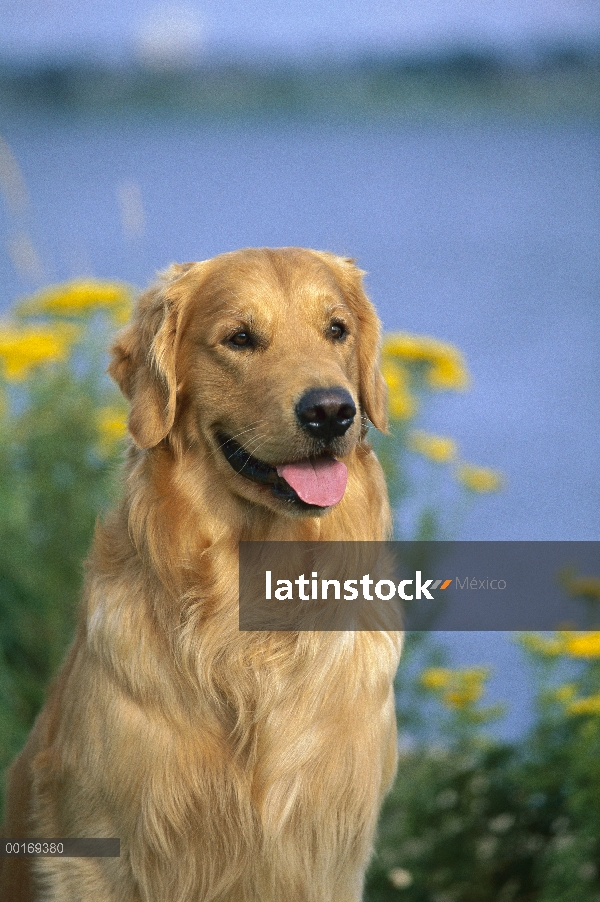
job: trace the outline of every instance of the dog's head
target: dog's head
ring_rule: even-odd
[[[198,263],[175,265],[164,274],[160,283],[141,296],[132,321],[115,342],[109,371],[131,403],[129,429],[137,446],[147,450],[167,441],[179,453],[191,453],[201,443],[210,454],[216,480],[221,476],[235,494],[274,509],[315,514],[337,503],[344,494],[347,472],[344,462],[365,434],[367,418],[380,430],[386,430],[386,387],[379,370],[380,323],[362,288],[361,273],[352,261],[326,253],[296,248],[241,250]]]

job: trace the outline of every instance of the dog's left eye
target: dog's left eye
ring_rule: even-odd
[[[336,341],[343,340],[346,336],[347,332],[346,328],[344,324],[340,322],[335,322],[330,325],[328,332],[328,337]]]
[[[237,347],[247,347],[252,345],[252,337],[249,331],[243,329],[236,332],[228,338],[228,343],[233,345]]]

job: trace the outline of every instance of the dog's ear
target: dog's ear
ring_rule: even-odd
[[[388,395],[387,386],[380,369],[381,339],[381,331],[378,319],[373,311],[376,322],[369,337],[368,333],[370,326],[363,326],[363,331],[359,341],[359,359],[361,395],[361,405],[369,419],[377,429],[383,433],[388,434]]]
[[[376,428],[384,433],[388,433],[387,399],[388,400],[387,386],[380,369],[381,357],[381,325],[374,308],[364,292],[359,272],[357,271],[358,291],[357,289],[358,308],[356,314],[359,322],[358,351],[360,398],[362,409]]]
[[[139,299],[132,322],[120,332],[111,349],[112,358],[108,371],[131,404],[128,423],[131,434],[137,445],[143,449],[154,447],[168,434],[174,422],[176,403],[176,374],[175,367],[177,328],[177,312],[175,303],[169,296],[168,285],[164,282],[144,293]],[[165,275],[172,276],[170,271]]]
[[[387,400],[387,386],[380,371],[381,343],[381,325],[374,307],[366,296],[362,282],[363,271],[356,266],[353,259],[334,257],[341,270],[342,284],[349,304],[358,322],[358,333],[357,340],[358,354],[360,402],[362,410],[377,429],[384,433],[388,433]]]

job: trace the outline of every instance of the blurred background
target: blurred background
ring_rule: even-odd
[[[353,256],[368,273],[367,286],[387,328],[430,334],[457,344],[465,354],[473,377],[471,391],[430,410],[432,428],[449,429],[469,455],[504,470],[507,489],[471,514],[459,537],[478,539],[598,539],[600,530],[600,444],[597,439],[598,376],[600,8],[595,0],[481,0],[363,3],[208,1],[182,3],[0,0],[0,101],[2,158],[14,154],[23,184],[4,167],[4,203],[0,205],[0,309],[7,311],[18,296],[47,282],[90,274],[145,285],[158,268],[248,245],[307,245]]]
[[[600,8],[596,0],[385,0],[376,4],[314,0],[206,0],[158,5],[150,0],[0,0],[0,314],[6,318],[17,301],[52,283],[92,277],[143,286],[172,261],[198,260],[243,246],[305,245],[352,256],[367,273],[366,286],[387,330],[434,337],[461,350],[470,371],[469,391],[432,394],[420,412],[419,426],[429,434],[450,436],[464,459],[502,471],[502,489],[463,506],[445,537],[478,540],[598,540],[600,536],[599,348],[600,114]],[[502,741],[521,737],[532,721],[532,692],[524,687],[524,666],[511,638],[490,634],[450,634],[441,638],[456,667],[491,664],[486,700],[510,702],[508,715],[492,728]],[[418,454],[407,466],[417,498],[406,492],[397,513],[398,537],[412,537],[423,478]]]

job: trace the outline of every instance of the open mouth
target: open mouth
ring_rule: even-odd
[[[229,463],[238,474],[254,482],[270,487],[272,494],[279,499],[307,509],[320,509],[334,505],[340,501],[345,491],[347,479],[347,470],[345,465],[330,455],[274,466],[258,459],[247,452],[234,440],[220,433],[218,437],[221,450]]]

